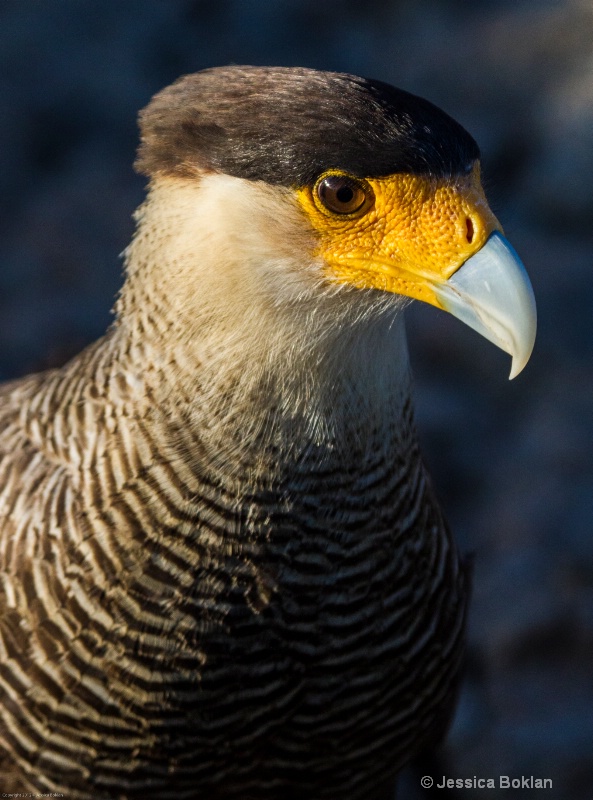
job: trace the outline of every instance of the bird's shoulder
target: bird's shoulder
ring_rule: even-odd
[[[56,370],[50,370],[10,381],[0,385],[0,463],[6,461],[17,462],[26,454],[38,450],[37,445],[33,443],[28,424],[35,405],[39,400],[45,388],[55,376]],[[42,415],[40,410],[40,419]]]
[[[59,489],[75,484],[80,468],[79,452],[84,440],[84,427],[89,414],[88,407],[95,413],[95,407],[105,402],[98,389],[92,367],[102,349],[101,339],[62,367],[33,374],[0,385],[0,537],[5,540],[14,526],[23,523],[35,510],[42,514],[43,498],[55,497]]]

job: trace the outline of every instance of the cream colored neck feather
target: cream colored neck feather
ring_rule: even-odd
[[[138,233],[126,253],[128,277],[117,306],[117,333],[137,366],[134,378],[143,392],[148,384],[159,406],[169,414],[182,415],[187,425],[198,430],[209,459],[222,465],[245,463],[250,454],[268,447],[289,457],[287,450],[315,446],[330,451],[369,440],[368,433],[386,425],[392,438],[409,391],[407,354],[400,299],[390,295],[327,283],[320,260],[314,256],[315,240],[291,190],[208,173],[195,181],[163,178],[153,183],[147,200],[138,213]]]

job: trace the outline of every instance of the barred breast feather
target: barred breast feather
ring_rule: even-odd
[[[61,791],[74,798],[275,797],[292,789],[296,796],[366,798],[443,725],[460,661],[466,580],[418,456],[408,400],[395,421],[357,420],[344,441],[319,439],[287,452],[271,438],[266,467],[245,464],[257,477],[248,487],[234,473],[227,482],[181,408],[170,410],[149,402],[115,356],[112,335],[63,369],[4,387],[2,401],[0,625],[1,769],[7,790]]]

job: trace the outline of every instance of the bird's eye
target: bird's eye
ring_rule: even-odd
[[[316,186],[316,193],[319,200],[324,207],[330,211],[337,214],[350,215],[360,213],[366,210],[372,200],[372,193],[370,187],[363,182],[350,176],[335,174],[330,174],[320,179]]]

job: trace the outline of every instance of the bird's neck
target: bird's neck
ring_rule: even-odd
[[[118,358],[118,370],[127,376],[127,389],[159,426],[174,458],[195,458],[199,469],[207,468],[214,476],[240,483],[246,475],[256,482],[278,469],[290,470],[307,453],[340,467],[364,470],[364,465],[375,460],[380,450],[386,455],[405,450],[413,433],[409,405],[409,381],[405,333],[401,317],[368,321],[325,334],[304,320],[304,331],[289,330],[277,320],[275,325],[262,314],[242,319],[235,336],[225,338],[212,320],[198,341],[141,341],[127,332],[121,344],[127,356]]]

